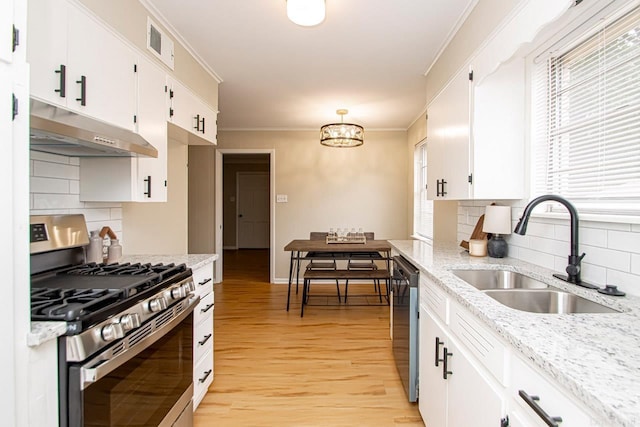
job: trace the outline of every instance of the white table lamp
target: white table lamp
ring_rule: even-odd
[[[483,225],[483,231],[493,235],[487,244],[487,252],[490,257],[501,258],[508,256],[508,247],[507,242],[503,239],[502,235],[507,235],[511,233],[511,206],[501,206],[491,205],[485,207],[485,215]]]

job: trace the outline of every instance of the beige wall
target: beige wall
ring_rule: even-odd
[[[188,146],[188,253],[215,253],[215,202],[215,146]]]
[[[264,132],[254,131],[221,131],[218,135],[218,148],[261,149],[274,149],[275,193],[288,195],[288,203],[277,203],[275,215],[275,276],[277,281],[285,281],[288,274],[289,254],[283,251],[284,246],[293,239],[308,237],[310,231],[327,230],[331,227],[361,227],[366,231],[375,231],[376,238],[387,239],[407,238],[407,175],[409,167],[406,132],[366,132],[364,146],[350,149],[335,149],[320,145],[317,131]]]
[[[151,16],[143,5],[138,0],[78,0],[155,62],[163,67],[167,73],[171,74],[183,83],[213,108],[215,112],[218,108],[218,83],[191,55],[191,54],[174,39],[174,70],[172,71],[148,51],[146,47],[146,39],[147,17]],[[157,20],[153,19],[167,34],[169,32]]]
[[[127,254],[183,254],[187,252],[188,197],[187,186],[187,146],[170,139],[168,145],[168,201],[164,203],[123,203],[123,232],[126,237],[126,241],[123,245],[123,252]]]
[[[476,6],[427,74],[426,87],[427,104],[435,97],[448,81],[468,60],[478,49],[491,33],[495,31],[499,24],[514,8],[522,0],[479,0]]]

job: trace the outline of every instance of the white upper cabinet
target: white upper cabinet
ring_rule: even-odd
[[[427,193],[430,200],[505,199],[521,199],[524,191],[525,74],[524,59],[515,59],[510,62],[503,64],[492,74],[484,78],[480,84],[474,84],[472,67],[464,67],[431,103],[428,108],[427,139]]]
[[[135,157],[131,158],[80,158],[80,201],[157,202],[167,202],[167,123],[165,117],[165,74],[148,59],[141,55],[137,62],[137,94],[136,131],[158,150],[158,158]]]
[[[427,195],[430,200],[453,200],[469,198],[470,186],[469,181],[470,167],[470,89],[471,82],[468,73],[462,69],[450,82],[447,86],[428,107],[427,132]]]
[[[172,123],[189,132],[202,138],[210,143],[216,144],[217,140],[217,113],[196,96],[185,86],[172,78],[167,77],[167,93],[168,99],[167,120]],[[197,144],[196,140],[190,139],[189,143]]]
[[[29,0],[29,20],[30,34],[28,50],[28,59],[31,65],[31,96],[130,130],[134,130],[135,100],[135,77],[134,68],[136,55],[128,46],[91,16],[76,6],[64,0]]]

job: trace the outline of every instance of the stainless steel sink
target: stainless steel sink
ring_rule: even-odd
[[[484,290],[487,295],[499,302],[511,308],[524,311],[536,313],[558,314],[575,313],[618,313],[619,311],[610,308],[573,294],[557,290],[531,290],[519,289],[499,290]]]
[[[501,289],[547,289],[548,285],[525,275],[515,272],[503,270],[452,270],[453,274],[480,290]]]

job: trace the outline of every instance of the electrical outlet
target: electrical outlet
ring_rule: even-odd
[[[276,202],[279,203],[287,203],[288,201],[288,196],[284,194],[278,194],[276,197]]]

